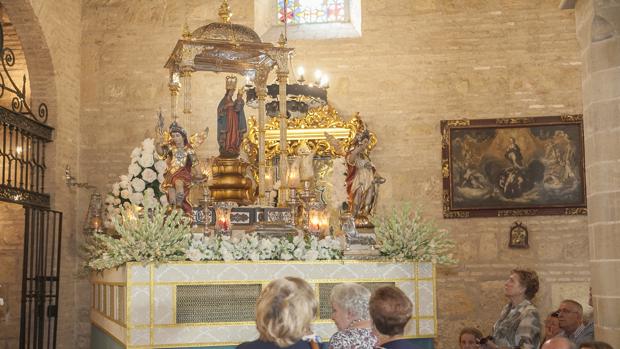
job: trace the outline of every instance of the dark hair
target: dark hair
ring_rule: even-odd
[[[598,349],[613,349],[613,347],[609,344],[605,342],[601,341],[592,341],[590,342],[585,342],[580,344],[579,349],[585,348]]]
[[[470,334],[474,336],[476,340],[480,340],[483,336],[482,332],[476,328],[470,327],[465,327],[460,331],[459,338],[459,344],[461,339],[464,334]]]
[[[390,336],[403,335],[405,326],[412,316],[413,305],[411,301],[401,290],[394,286],[385,286],[379,288],[374,291],[370,299],[369,306],[370,313],[374,326],[381,334]]]
[[[511,274],[516,274],[519,278],[519,283],[526,288],[525,293],[526,298],[530,300],[534,298],[539,289],[539,279],[537,274],[535,271],[527,269],[512,269]]]

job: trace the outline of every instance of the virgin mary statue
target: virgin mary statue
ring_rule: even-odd
[[[244,102],[242,98],[243,93],[243,89],[239,89],[236,97],[233,101],[233,96],[236,88],[237,78],[229,75],[226,79],[226,94],[219,103],[217,110],[217,138],[219,146],[220,157],[227,158],[238,158],[240,151],[240,146],[244,135],[247,131],[246,119],[244,113]]]

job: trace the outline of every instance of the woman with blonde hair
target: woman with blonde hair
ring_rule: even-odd
[[[316,342],[303,340],[303,338],[311,334],[311,321],[315,318],[318,304],[311,286],[305,280],[295,277],[287,277],[271,281],[262,291],[257,301],[256,316],[256,325],[260,338],[254,341],[240,344],[237,348],[242,349],[303,349],[318,348]]]

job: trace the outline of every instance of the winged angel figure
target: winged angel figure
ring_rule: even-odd
[[[164,180],[161,186],[162,190],[166,192],[168,197],[168,201],[171,205],[182,208],[185,214],[191,215],[192,207],[189,201],[189,193],[192,185],[206,181],[205,177],[201,170],[195,148],[204,142],[208,136],[209,128],[205,128],[202,132],[195,134],[188,138],[186,130],[178,124],[176,120],[171,123],[168,130],[164,130],[164,119],[161,110],[158,114],[158,125],[156,135],[155,149],[159,156],[166,161],[167,168],[164,174]]]

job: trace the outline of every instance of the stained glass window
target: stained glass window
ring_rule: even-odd
[[[287,11],[285,11],[285,0],[277,0],[277,16],[278,23],[283,24],[286,16],[288,24],[301,24],[322,23],[345,22],[349,22],[348,5],[348,0],[288,0]]]

